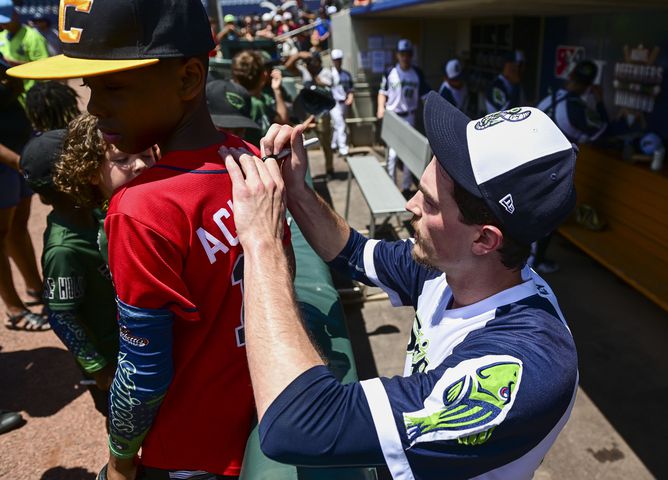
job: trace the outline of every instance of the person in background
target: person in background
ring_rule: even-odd
[[[0,54],[10,66],[14,66],[46,58],[49,56],[48,48],[46,39],[34,28],[21,23],[18,13],[15,11],[12,0],[0,0]],[[24,91],[19,95],[19,100],[22,105],[25,105],[25,96],[35,83],[34,80],[24,80]]]
[[[251,119],[251,98],[247,90],[238,84],[227,80],[214,80],[207,83],[206,90],[207,103],[212,120],[215,126],[221,131],[235,135],[243,139],[247,139],[247,134],[248,130],[259,131],[261,127]]]
[[[36,131],[42,132],[59,129],[65,129],[71,121],[80,114],[78,107],[78,97],[76,92],[66,84],[56,81],[37,82],[26,95],[26,110],[28,117]]]
[[[61,154],[66,130],[52,130],[30,140],[21,158],[21,167],[31,188],[40,195],[42,202],[53,207],[47,218],[47,227],[44,234],[44,250],[42,256],[42,267],[44,275],[44,298],[49,314],[49,322],[56,334],[74,356],[85,378],[94,380],[95,384],[88,387],[96,409],[106,417],[108,416],[108,392],[115,370],[118,351],[118,327],[116,321],[115,295],[106,263],[101,257],[97,244],[98,223],[91,208],[77,205],[72,197],[57,190],[53,182],[53,170]]]
[[[247,90],[251,98],[251,119],[258,124],[259,130],[248,130],[246,140],[254,145],[259,145],[260,140],[271,124],[275,123],[286,124],[289,120],[287,106],[281,88],[282,76],[279,70],[273,70],[269,75],[265,68],[263,55],[259,51],[245,50],[235,55],[232,62],[232,80]],[[270,81],[273,95],[265,94],[263,90],[267,81]]]
[[[283,21],[287,28],[286,33],[297,28],[297,26],[293,18],[292,14],[288,11],[287,11],[283,13]]]
[[[386,109],[395,113],[411,126],[415,125],[415,117],[420,99],[425,97],[431,89],[427,83],[421,70],[412,64],[413,54],[413,45],[408,39],[400,39],[397,45],[397,64],[386,73],[381,82],[377,100],[377,118],[383,119]],[[413,179],[412,174],[406,165],[404,165],[401,191],[406,196],[410,196]],[[394,149],[389,149],[387,167],[389,176],[396,182],[396,174],[397,154]]]
[[[312,85],[330,90],[333,84],[332,70],[323,68],[320,53],[316,51],[312,52],[303,51],[292,56],[286,61],[285,66],[287,70],[295,75],[301,75],[304,87],[308,87]],[[333,160],[332,137],[331,118],[328,112],[317,119],[316,130],[316,134],[324,154],[325,160],[325,174],[327,179],[331,179],[334,173]]]
[[[598,73],[598,68],[595,63],[589,60],[582,60],[573,68],[564,87],[550,93],[547,97],[540,101],[537,107],[548,115],[570,141],[577,144],[593,142],[603,135],[609,124],[608,116],[603,100],[603,93],[600,85],[593,85]],[[539,240],[532,245],[532,255],[529,262],[536,271],[547,274],[560,270],[557,262],[547,257],[547,252],[553,233],[549,235]],[[594,108],[590,106],[584,98],[589,93],[594,99]]]
[[[536,107],[543,111],[553,120],[568,139],[574,143],[588,143],[597,140],[605,131],[610,121],[603,101],[603,92],[600,85],[593,85],[598,73],[598,68],[595,63],[589,60],[583,60],[575,65],[563,87],[555,91],[551,91]],[[590,106],[584,97],[591,95],[594,100],[594,107]]]
[[[272,13],[267,12],[262,15],[262,19],[263,25],[261,28],[256,31],[256,36],[260,38],[264,38],[273,39],[276,35],[272,22],[273,18]]]
[[[41,13],[37,13],[31,20],[32,26],[38,30],[47,41],[47,47],[49,55],[52,56],[62,54],[62,44],[59,38],[58,31],[55,27],[54,29],[49,17]]]
[[[34,248],[27,227],[31,206],[32,192],[19,170],[20,153],[30,138],[32,129],[24,109],[18,101],[18,96],[23,90],[24,82],[8,77],[5,72],[10,65],[0,62],[0,297],[4,301],[6,318],[4,324],[7,328],[30,331],[39,331],[49,329],[47,318],[31,311],[28,307],[42,304],[42,280],[38,271]],[[30,300],[25,302],[19,297],[14,284],[9,257],[13,259],[26,284],[26,293]]]
[[[249,15],[245,15],[243,19],[243,25],[241,29],[240,34],[241,39],[250,41],[254,40],[256,31],[256,27],[254,23],[253,17]]]
[[[216,38],[218,42],[225,41],[231,41],[238,40],[240,36],[239,31],[236,25],[236,17],[230,14],[226,14],[223,18],[224,25],[222,29],[218,34]]]
[[[319,17],[315,22],[315,26],[311,35],[311,44],[320,51],[327,50],[329,47],[329,39],[331,35],[331,24],[326,8],[321,7],[319,11]]]
[[[461,111],[465,113],[468,103],[468,90],[464,82],[464,72],[461,62],[457,59],[451,59],[446,64],[444,70],[445,76],[444,80],[439,89],[439,94],[445,99]]]
[[[523,51],[515,50],[506,53],[503,58],[503,69],[486,91],[486,110],[488,114],[517,107],[521,105],[523,95],[521,87],[521,77],[525,59]]]
[[[336,102],[335,106],[330,112],[333,130],[332,142],[331,143],[333,151],[338,151],[341,156],[348,156],[348,143],[345,119],[348,108],[353,104],[354,99],[352,74],[342,68],[343,51],[339,49],[335,49],[331,51],[331,58],[334,66],[331,68],[332,76],[332,85],[331,92]]]

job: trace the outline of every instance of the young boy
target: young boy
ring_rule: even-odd
[[[253,413],[252,393],[245,355],[242,304],[243,254],[234,228],[231,182],[218,151],[221,146],[259,151],[238,138],[218,131],[211,121],[204,94],[209,53],[214,47],[206,13],[200,0],[121,0],[88,2],[61,0],[59,36],[64,43],[64,55],[18,67],[10,73],[20,77],[59,78],[83,77],[92,94],[87,110],[96,117],[104,139],[126,153],[138,153],[158,143],[163,158],[152,168],[113,194],[105,226],[109,239],[109,262],[116,289],[121,335],[119,361],[110,396],[110,454],[107,474],[109,479],[137,479],[136,457],[140,447],[146,476],[168,479],[170,471],[181,471],[181,478],[196,471],[225,476],[238,476]]]
[[[113,287],[106,263],[99,253],[96,240],[98,228],[96,219],[91,208],[77,206],[73,197],[57,190],[53,182],[54,166],[61,154],[66,130],[52,130],[32,139],[24,149],[20,163],[28,183],[44,202],[54,208],[47,218],[47,226],[44,236],[44,248],[42,256],[42,267],[45,280],[43,298],[49,313],[49,321],[54,331],[73,355],[86,376],[95,380],[95,385],[89,387],[96,409],[104,415],[108,416],[108,392],[115,370],[118,351],[118,329]]]

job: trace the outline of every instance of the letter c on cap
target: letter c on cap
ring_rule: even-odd
[[[84,13],[90,13],[94,0],[61,0],[59,10],[59,38],[62,43],[79,43],[83,29],[72,27],[68,30],[65,29],[65,19],[68,7],[73,7],[76,11]]]

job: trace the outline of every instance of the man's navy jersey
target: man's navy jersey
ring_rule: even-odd
[[[386,109],[401,114],[409,114],[413,113],[417,110],[419,99],[425,96],[430,90],[422,72],[418,67],[412,66],[407,70],[403,70],[398,63],[393,68],[386,73],[381,82],[379,92],[387,97],[386,105]]]
[[[519,85],[514,85],[500,73],[488,89],[486,93],[486,109],[488,114],[513,108],[520,106],[522,94],[521,89]]]
[[[595,109],[590,108],[580,95],[562,88],[544,98],[536,107],[543,111],[551,118],[570,141],[576,143],[588,143],[596,140],[601,136],[608,126],[608,115],[602,102],[598,102]]]
[[[573,340],[550,287],[529,267],[522,269],[522,283],[469,306],[451,309],[452,297],[446,274],[420,266],[412,258],[412,241],[390,243],[368,240],[353,231],[347,245],[331,265],[348,270],[355,279],[384,288],[394,305],[412,305],[417,311],[407,352],[404,377],[378,378],[340,386],[323,367],[312,368],[296,379],[271,405],[260,425],[262,448],[269,456],[296,464],[363,465],[386,463],[395,479],[530,479],[570,416],[578,383],[577,358]]]

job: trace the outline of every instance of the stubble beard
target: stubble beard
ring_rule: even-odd
[[[420,265],[431,270],[439,270],[430,259],[434,259],[434,252],[430,247],[426,245],[420,234],[419,230],[417,227],[417,220],[414,216],[411,220],[411,225],[414,231],[414,235],[415,243],[411,252],[413,260]]]

